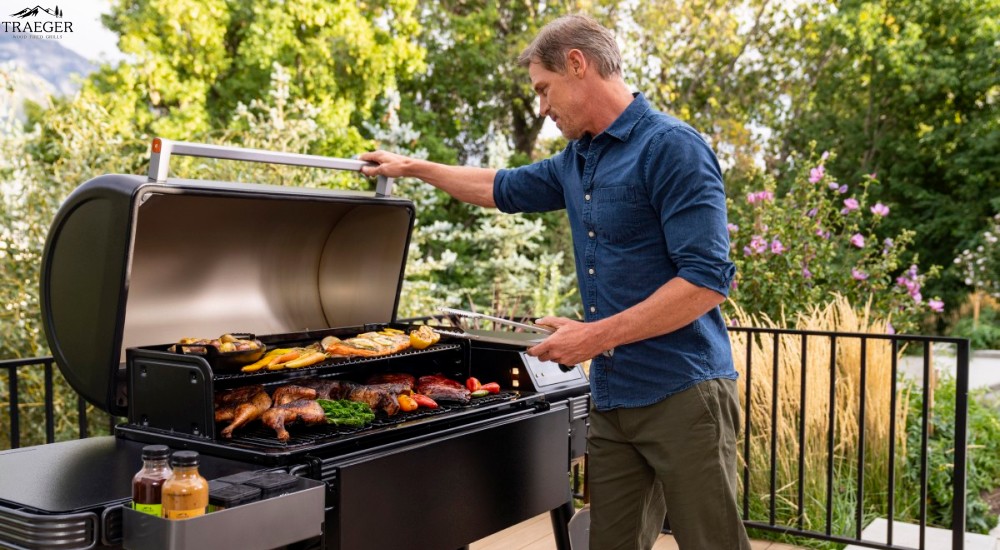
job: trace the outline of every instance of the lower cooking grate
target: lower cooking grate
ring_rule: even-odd
[[[289,448],[304,446],[313,446],[343,437],[373,431],[398,425],[424,418],[441,416],[457,411],[463,411],[514,400],[522,395],[518,392],[507,391],[476,398],[466,405],[452,402],[439,402],[439,408],[435,409],[422,408],[409,412],[401,412],[391,417],[387,416],[383,411],[377,411],[375,421],[364,427],[347,427],[328,424],[306,426],[291,424],[285,427],[290,431],[290,439],[283,442],[277,439],[274,431],[258,423],[255,427],[244,430],[237,430],[232,439],[227,441],[240,445],[248,445],[272,448],[276,447]]]

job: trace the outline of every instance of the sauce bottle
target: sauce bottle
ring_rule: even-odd
[[[136,511],[162,517],[161,494],[162,485],[172,474],[168,461],[170,450],[166,445],[149,445],[142,448],[143,467],[134,476],[132,482],[132,493],[133,507]]]
[[[164,482],[162,489],[162,503],[163,517],[170,519],[183,519],[195,517],[205,514],[208,503],[209,493],[208,481],[198,473],[198,453],[194,451],[179,451],[172,454],[170,461],[173,471],[172,476]]]

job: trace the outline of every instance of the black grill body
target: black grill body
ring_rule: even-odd
[[[169,352],[170,344],[185,336],[214,337],[227,332],[251,332],[269,346],[311,343],[327,335],[347,336],[388,327],[406,330],[414,326],[396,317],[414,214],[412,202],[388,196],[382,181],[376,194],[165,178],[166,139],[155,148],[149,177],[107,174],[83,184],[67,199],[54,220],[44,252],[41,287],[43,322],[52,352],[69,383],[93,405],[126,419],[111,437],[0,452],[0,545],[16,548],[228,548],[238,540],[241,548],[279,546],[349,550],[384,549],[405,542],[410,548],[455,549],[546,511],[552,512],[559,548],[569,548],[564,526],[573,512],[567,475],[572,458],[582,455],[589,402],[587,378],[579,366],[569,369],[536,360],[518,348],[446,338],[431,348],[374,358],[330,361],[302,370],[258,373],[216,372],[205,358]],[[470,376],[501,384],[502,393],[464,405],[444,403],[441,409],[378,417],[373,425],[360,430],[290,426],[291,439],[281,443],[260,423],[237,431],[231,440],[219,436],[212,399],[218,391],[257,383],[270,389],[306,376],[359,381],[385,371],[444,375],[460,382]],[[140,466],[140,448],[149,442],[200,451],[208,479],[236,472],[285,471],[303,478],[302,491],[183,521],[150,520],[122,507],[130,495],[130,478]],[[279,154],[174,143],[174,150],[202,156],[302,164]],[[299,531],[310,534],[303,540],[281,529],[306,507],[319,518]],[[55,461],[63,465],[56,476],[31,466]],[[27,484],[47,497],[38,501],[22,498]],[[55,524],[73,526],[73,537],[55,534]],[[6,472],[23,470],[16,482]]]

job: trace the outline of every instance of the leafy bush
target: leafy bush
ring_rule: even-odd
[[[1000,487],[1000,411],[983,390],[970,392],[968,403],[967,480],[966,532],[987,533],[997,525],[997,519],[980,495]],[[933,406],[930,412],[927,456],[928,466],[927,520],[929,524],[947,528],[951,526],[954,467],[956,383],[953,377],[941,377],[935,390]],[[910,414],[907,418],[907,450],[906,463],[896,497],[896,503],[900,521],[919,518],[919,489],[921,434],[921,419],[919,414]],[[924,396],[918,391],[910,391],[909,410],[916,412],[922,410]]]
[[[866,303],[871,297],[873,311],[889,317],[896,330],[912,330],[926,313],[943,311],[944,304],[937,298],[925,301],[920,290],[928,278],[936,277],[939,270],[936,266],[921,274],[918,269],[918,257],[910,259],[907,250],[914,237],[913,231],[904,231],[890,238],[880,239],[877,234],[882,220],[890,214],[890,206],[869,200],[869,188],[878,183],[874,173],[852,187],[836,181],[825,171],[824,163],[832,156],[825,153],[820,157],[792,164],[783,193],[774,179],[764,178],[757,189],[729,199],[732,257],[737,266],[737,276],[732,289],[732,301],[776,320],[793,319],[813,305],[825,303],[834,291],[856,304]]]
[[[951,336],[969,339],[973,350],[992,349],[1000,349],[1000,311],[989,307],[981,309],[978,321],[972,317],[962,317],[955,324],[951,332]]]

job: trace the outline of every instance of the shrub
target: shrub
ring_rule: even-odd
[[[872,301],[872,310],[890,319],[888,330],[911,331],[927,312],[942,312],[944,305],[937,297],[925,301],[920,291],[927,279],[938,275],[939,267],[920,273],[918,258],[909,256],[907,249],[914,239],[913,231],[904,231],[890,238],[879,239],[880,223],[892,210],[881,202],[870,203],[869,188],[879,183],[874,173],[852,186],[838,182],[826,173],[824,164],[831,156],[825,152],[820,158],[792,164],[787,177],[787,191],[780,192],[776,180],[764,178],[759,189],[728,199],[732,257],[737,266],[737,276],[732,289],[732,302],[755,310],[778,322],[793,318],[813,305],[825,303],[834,291],[856,304]]]

